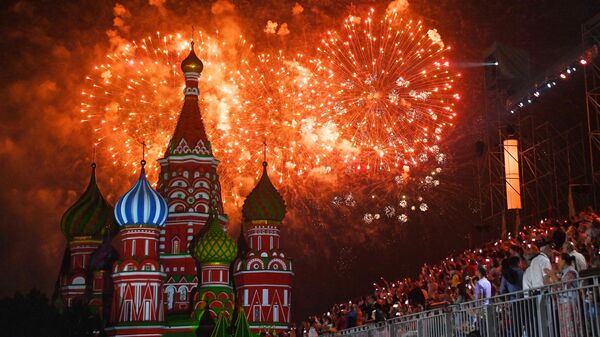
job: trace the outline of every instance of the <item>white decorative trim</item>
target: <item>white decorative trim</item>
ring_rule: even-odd
[[[191,150],[185,139],[182,138],[179,143],[177,147],[174,149],[173,154],[180,154],[189,153]]]
[[[177,255],[169,254],[160,254],[160,259],[173,259],[188,258],[192,258],[191,255],[186,253],[187,254],[175,254]]]
[[[192,153],[203,155],[209,155],[210,153],[209,149],[207,148],[202,139],[200,139],[192,151]]]
[[[246,285],[242,285],[235,287],[238,289],[244,289],[249,288],[249,289],[262,287],[266,287],[285,288],[292,289],[292,286],[288,285],[278,284],[250,284]]]
[[[179,163],[190,162],[206,162],[214,165],[215,166],[221,162],[212,156],[185,155],[180,156],[170,156],[166,158],[159,159],[158,162],[164,167],[168,162],[175,162]]]
[[[285,270],[287,271],[281,270],[276,271],[270,270],[248,270],[244,271],[239,271],[234,273],[234,277],[236,275],[246,274],[257,273],[266,273],[283,274],[287,274],[294,275],[294,273],[290,270]]]

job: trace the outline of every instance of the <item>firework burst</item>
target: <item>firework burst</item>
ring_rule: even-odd
[[[309,68],[312,63],[299,53],[291,58],[285,57],[282,52],[272,54],[260,54],[255,58],[243,60],[238,70],[232,72],[231,79],[239,89],[241,103],[236,112],[239,123],[237,127],[239,132],[232,134],[232,141],[237,146],[236,157],[227,157],[226,162],[235,165],[240,174],[249,169],[258,174],[259,163],[263,160],[263,142],[268,143],[268,158],[272,168],[271,173],[277,176],[280,183],[288,185],[290,178],[308,175],[325,175],[331,172],[329,156],[333,151],[339,135],[336,124],[321,121],[319,114],[325,104],[323,89],[313,75],[313,70]]]
[[[364,19],[352,15],[346,19],[341,33],[329,31],[318,50],[324,61],[322,71],[331,84],[330,109],[326,110],[327,118],[337,121],[342,138],[348,140],[361,154],[346,157],[345,161],[355,170],[391,171],[408,167],[413,167],[435,160],[434,146],[441,140],[445,128],[452,126],[454,102],[460,97],[453,89],[454,76],[449,69],[449,62],[444,54],[449,48],[444,45],[437,31],[425,29],[420,21],[414,21],[400,17],[394,12],[390,12],[379,20],[372,9]]]
[[[146,144],[147,158],[161,158],[172,135],[182,105],[184,82],[179,66],[182,59],[189,52],[189,42],[179,34],[167,34],[156,33],[141,40],[123,44],[107,55],[104,63],[96,66],[91,74],[86,77],[86,86],[82,91],[81,112],[83,116],[82,123],[90,123],[95,133],[95,142],[99,147],[99,153],[108,157],[114,166],[135,174],[140,158],[142,141]],[[230,71],[226,62],[242,55],[239,51],[246,51],[250,49],[240,37],[239,45],[232,47],[212,36],[200,32],[197,42],[200,57],[206,66],[200,80],[201,84],[203,116],[215,148],[215,156],[227,156],[233,144],[221,141],[230,138],[229,134],[235,130],[235,107],[239,105],[238,91],[235,84],[227,81]],[[146,172],[152,180],[156,180],[160,165],[151,160]],[[239,181],[228,181],[230,175],[224,174],[225,185],[234,186]],[[237,196],[232,191],[230,201],[236,202]],[[234,48],[237,52],[233,55],[229,54]]]

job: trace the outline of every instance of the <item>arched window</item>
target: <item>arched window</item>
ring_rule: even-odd
[[[77,277],[73,279],[72,284],[75,285],[81,285],[85,284],[85,278],[81,277]]]
[[[184,286],[183,286],[179,288],[179,293],[180,301],[187,301],[188,295],[187,297],[188,293],[187,288]]]
[[[180,241],[178,237],[174,237],[172,240],[172,254],[179,254],[180,252]]]
[[[254,310],[253,321],[256,322],[260,322],[261,320],[261,310],[260,306],[254,306]]]
[[[168,309],[172,309],[174,304],[174,295],[175,291],[174,287],[170,286],[165,291],[166,298],[167,302],[167,307]]]

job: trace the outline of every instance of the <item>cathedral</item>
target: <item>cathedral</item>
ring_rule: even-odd
[[[196,56],[192,41],[190,53],[181,63],[185,84],[183,105],[174,131],[163,158],[159,159],[160,173],[156,191],[147,180],[144,169],[145,161],[141,160],[141,173],[133,185],[112,207],[103,197],[96,182],[96,163],[92,164],[90,181],[84,193],[64,214],[61,220],[61,229],[68,242],[57,290],[65,306],[84,305],[104,320],[106,334],[110,336],[247,336],[265,334],[276,335],[288,330],[291,320],[292,262],[280,247],[280,228],[286,213],[285,202],[268,177],[268,165],[265,160],[261,178],[245,200],[242,210],[242,231],[236,243],[226,232],[228,218],[224,213],[217,167],[219,162],[214,156],[205,129],[199,105],[199,78],[203,69],[202,61]],[[113,247],[113,240],[120,240],[119,252]]]

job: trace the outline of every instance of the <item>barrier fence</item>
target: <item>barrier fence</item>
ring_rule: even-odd
[[[473,337],[477,336],[488,337],[600,337],[600,276],[579,279],[566,283],[559,283],[530,290],[492,297],[486,303],[475,301],[398,317],[384,321],[325,334],[331,337],[337,336],[352,337]]]

